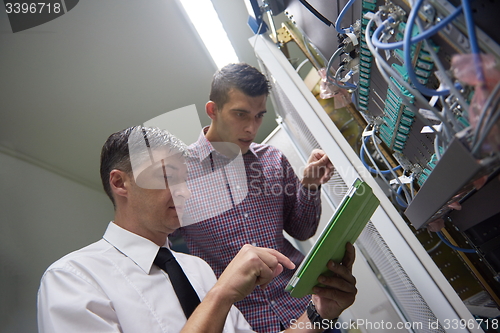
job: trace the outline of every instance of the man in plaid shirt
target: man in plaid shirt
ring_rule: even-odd
[[[284,238],[283,231],[300,240],[305,240],[313,236],[317,229],[321,212],[319,186],[329,180],[334,168],[322,150],[313,150],[304,171],[303,179],[300,181],[283,153],[274,147],[253,142],[266,111],[266,101],[269,91],[267,78],[256,69],[246,64],[230,64],[214,74],[209,101],[206,105],[206,111],[211,120],[211,125],[203,129],[197,142],[190,146],[189,175],[191,183],[192,199],[187,203],[186,211],[197,223],[181,228],[181,232],[191,253],[207,261],[218,277],[244,244],[276,249],[288,257],[298,266],[305,257]],[[236,305],[256,332],[275,332],[289,326],[292,319],[300,316],[311,297],[300,299],[293,298],[283,289],[293,274],[293,270],[285,270],[264,290],[258,288]],[[238,168],[238,160],[231,145],[238,151],[242,168]]]

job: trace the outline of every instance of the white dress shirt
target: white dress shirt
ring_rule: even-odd
[[[38,295],[38,325],[40,333],[49,332],[73,333],[84,332],[128,332],[132,333],[179,332],[186,323],[186,319],[167,274],[152,263],[159,249],[156,244],[124,229],[111,222],[102,239],[88,246],[67,255],[52,264],[43,275]],[[201,300],[216,282],[216,277],[206,262],[194,256],[173,252]],[[241,313],[233,306],[226,320],[223,332],[253,332]]]

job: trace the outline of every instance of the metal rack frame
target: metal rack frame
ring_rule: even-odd
[[[404,272],[417,293],[440,323],[458,322],[462,320],[474,320],[474,318],[412,232],[401,216],[372,176],[365,168],[359,158],[338,129],[333,123],[286,58],[276,45],[264,36],[254,36],[249,40],[254,49],[264,71],[268,73],[271,80],[278,84],[293,107],[297,110],[301,120],[307,127],[318,144],[328,155],[345,183],[350,185],[357,176],[369,184],[380,201],[380,206],[375,212],[371,220],[374,227],[392,254],[394,259]],[[447,324],[441,331],[450,332],[482,332],[481,328],[448,328]],[[297,140],[284,121],[282,125],[292,141]],[[275,105],[275,108],[279,114],[279,105]],[[363,283],[361,277],[357,283]]]

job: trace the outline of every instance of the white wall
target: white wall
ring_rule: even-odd
[[[105,194],[89,188],[42,168],[5,154],[0,153],[0,306],[0,332],[5,333],[37,332],[36,323],[36,295],[40,279],[44,271],[51,263],[67,253],[100,239],[107,225],[113,216],[112,204]]]

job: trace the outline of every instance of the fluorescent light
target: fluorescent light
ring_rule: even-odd
[[[179,0],[197,31],[213,59],[216,65],[219,69],[230,63],[238,63],[239,61],[238,57],[224,29],[217,13],[213,5],[211,0]]]

